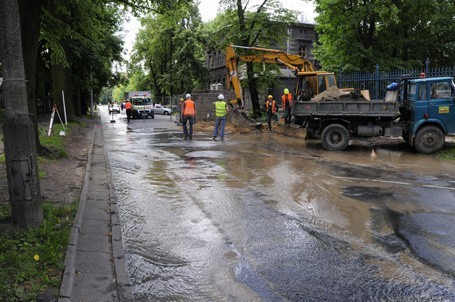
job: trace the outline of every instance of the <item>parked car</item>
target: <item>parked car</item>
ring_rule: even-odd
[[[112,103],[109,107],[109,113],[115,112],[120,113],[120,108],[118,104],[114,102],[115,103]]]
[[[167,108],[159,104],[157,104],[154,106],[154,110],[155,114],[157,114],[170,115],[172,112],[173,111],[169,108]]]

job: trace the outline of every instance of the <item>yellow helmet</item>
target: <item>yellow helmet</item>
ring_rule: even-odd
[[[273,99],[273,96],[272,95],[268,95],[269,100],[270,99]]]
[[[284,94],[288,94],[289,93],[289,89],[285,88],[284,90]]]

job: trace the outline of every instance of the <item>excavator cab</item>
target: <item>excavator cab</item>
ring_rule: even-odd
[[[312,95],[312,97],[321,93],[328,89],[329,87],[336,86],[336,81],[334,73],[320,71],[322,72],[315,71],[317,72],[298,72],[298,79],[296,89],[296,96],[302,93],[306,95]]]

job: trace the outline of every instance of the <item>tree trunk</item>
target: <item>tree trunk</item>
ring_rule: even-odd
[[[37,116],[36,91],[36,74],[38,50],[39,42],[41,9],[43,2],[42,0],[20,0],[19,3],[22,37],[27,37],[22,40],[25,75],[27,82],[28,107],[34,127],[34,132],[36,144],[36,147],[38,154],[42,154],[42,147],[39,140]]]
[[[80,84],[79,82],[75,82],[74,84],[74,88],[72,96],[74,106],[75,114],[76,117],[81,117],[82,113],[81,102],[81,93]]]
[[[71,73],[69,69],[59,64],[54,64],[52,67],[53,84],[54,92],[54,101],[57,106],[58,111],[61,117],[63,123],[65,123],[65,118],[64,116],[66,111],[66,119],[69,121],[74,121],[75,119],[74,105],[72,100],[71,77]],[[63,103],[63,93],[65,100],[65,106]]]
[[[253,67],[253,63],[246,63],[247,67],[248,86],[250,91],[251,99],[253,110],[253,112],[255,116],[259,114],[260,116],[260,108],[258,92],[257,87],[257,80],[255,76]]]
[[[253,110],[254,115],[260,114],[260,107],[258,94],[257,87],[256,79],[254,75],[253,63],[246,63],[247,67],[247,74],[249,91],[250,93]],[[241,0],[237,0],[237,13],[239,21],[239,28],[241,33],[246,32],[245,17],[245,12]],[[242,44],[245,46],[250,46],[250,36],[242,36]]]
[[[1,0],[0,5],[0,46],[2,50],[2,61],[4,84],[4,93],[6,113],[6,118],[3,129],[6,161],[8,187],[12,213],[13,223],[23,228],[39,226],[43,220],[37,162],[37,154],[34,127],[29,115],[27,97],[27,91],[24,67],[18,0]]]

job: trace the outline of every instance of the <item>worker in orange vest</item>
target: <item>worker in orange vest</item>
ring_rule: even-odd
[[[269,131],[272,131],[271,121],[273,117],[276,113],[278,109],[277,106],[276,101],[274,100],[272,95],[269,95],[265,105],[266,106],[267,120]]]
[[[284,89],[284,93],[282,96],[282,106],[285,113],[285,117],[284,115],[285,121],[285,125],[290,125],[291,121],[291,117],[292,99],[293,97],[288,88],[286,88]]]
[[[127,121],[129,124],[132,114],[132,105],[129,99],[128,98],[125,104],[126,113],[127,117]]]
[[[182,120],[184,136],[184,137],[186,141],[189,137],[190,141],[192,139],[193,129],[193,124],[196,118],[196,107],[194,102],[191,98],[191,94],[186,94],[186,99],[183,103],[182,108]],[[187,123],[189,123],[189,130],[188,132]]]

